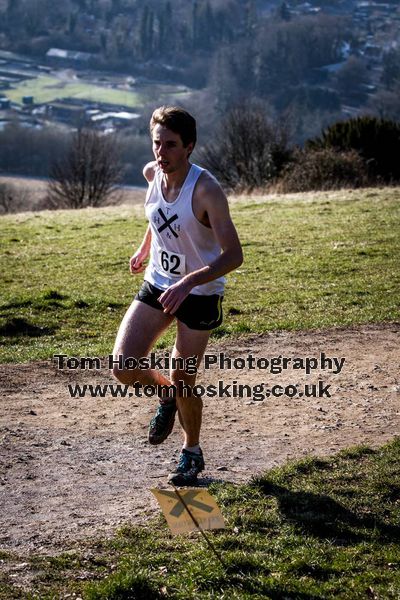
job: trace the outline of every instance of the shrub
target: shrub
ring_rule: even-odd
[[[394,121],[367,116],[363,116],[334,124],[326,129],[321,137],[307,142],[307,147],[313,149],[331,148],[344,153],[354,149],[361,156],[367,167],[369,176],[379,182],[392,183],[400,180],[400,163],[399,159],[400,151],[400,124]]]
[[[284,193],[291,192],[299,192],[317,190],[324,190],[361,187],[368,185],[368,178],[362,158],[355,151],[343,152],[338,152],[330,148],[324,148],[319,150],[298,150],[294,153],[293,160],[284,170],[282,176],[277,185],[279,191]]]

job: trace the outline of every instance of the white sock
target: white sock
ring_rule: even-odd
[[[200,454],[200,445],[198,444],[194,446],[190,447],[185,444],[183,445],[183,449],[184,449],[188,451],[193,453]]]

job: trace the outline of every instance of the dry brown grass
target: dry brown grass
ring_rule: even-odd
[[[25,177],[11,176],[0,176],[0,183],[4,183],[13,188],[16,196],[19,199],[17,212],[42,210],[48,208],[46,201],[47,189],[47,179],[37,179]],[[121,187],[107,204],[112,205],[116,205],[125,204],[130,206],[135,205],[144,205],[146,189],[137,187]]]
[[[15,176],[0,176],[0,183],[4,183],[12,188],[16,195],[21,201],[21,206],[18,206],[18,212],[24,210],[22,211],[36,210],[41,205],[46,194],[46,180],[33,179]]]

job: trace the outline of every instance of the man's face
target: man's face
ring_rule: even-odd
[[[166,173],[171,173],[183,167],[187,162],[189,155],[193,148],[193,144],[191,142],[188,146],[184,147],[180,135],[157,123],[152,132],[152,145],[154,157],[162,171]]]

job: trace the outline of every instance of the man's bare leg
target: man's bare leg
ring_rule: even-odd
[[[177,336],[173,352],[173,358],[181,357],[183,360],[183,369],[176,369],[171,371],[171,381],[178,387],[180,381],[189,386],[194,386],[196,379],[196,373],[192,374],[185,373],[186,360],[191,357],[197,356],[197,367],[199,366],[208,342],[210,331],[203,331],[191,329],[181,322],[177,320]],[[177,395],[177,403],[180,421],[184,432],[184,444],[187,448],[199,445],[200,430],[202,419],[202,399],[193,395],[186,397]]]
[[[190,391],[186,398],[183,392],[177,394],[177,403],[180,419],[184,434],[184,442],[176,470],[170,474],[168,481],[175,486],[197,485],[197,476],[205,467],[203,455],[199,443],[203,403],[201,397],[197,397]],[[199,366],[209,339],[209,331],[192,330],[178,320],[178,332],[173,353],[174,357],[183,359],[183,368],[175,369],[171,372],[171,380],[178,389],[180,380],[190,388],[195,385],[196,374],[188,374],[185,369],[187,359],[195,356],[197,360],[197,367]]]
[[[156,341],[172,322],[174,318],[170,315],[165,314],[162,310],[158,310],[142,302],[134,300],[125,315],[121,323],[116,339],[113,352],[114,360],[121,356],[125,359],[129,357],[138,358],[147,356]],[[138,382],[144,385],[171,385],[170,380],[157,370],[136,368],[132,369],[120,368],[116,364],[113,369],[113,375],[121,382],[129,385]]]
[[[119,355],[123,358],[132,357],[136,359],[146,357],[157,339],[166,328],[170,325],[174,318],[160,310],[155,309],[139,301],[134,301],[128,310],[121,324],[117,337],[114,349],[114,361]],[[176,401],[170,392],[171,381],[156,369],[143,369],[137,368],[133,369],[121,368],[117,365],[113,371],[114,376],[121,382],[129,385],[139,383],[144,386],[149,385],[166,387],[163,391],[157,390],[159,402],[156,412],[149,425],[148,440],[151,445],[161,444],[170,434],[173,428],[177,409]]]

